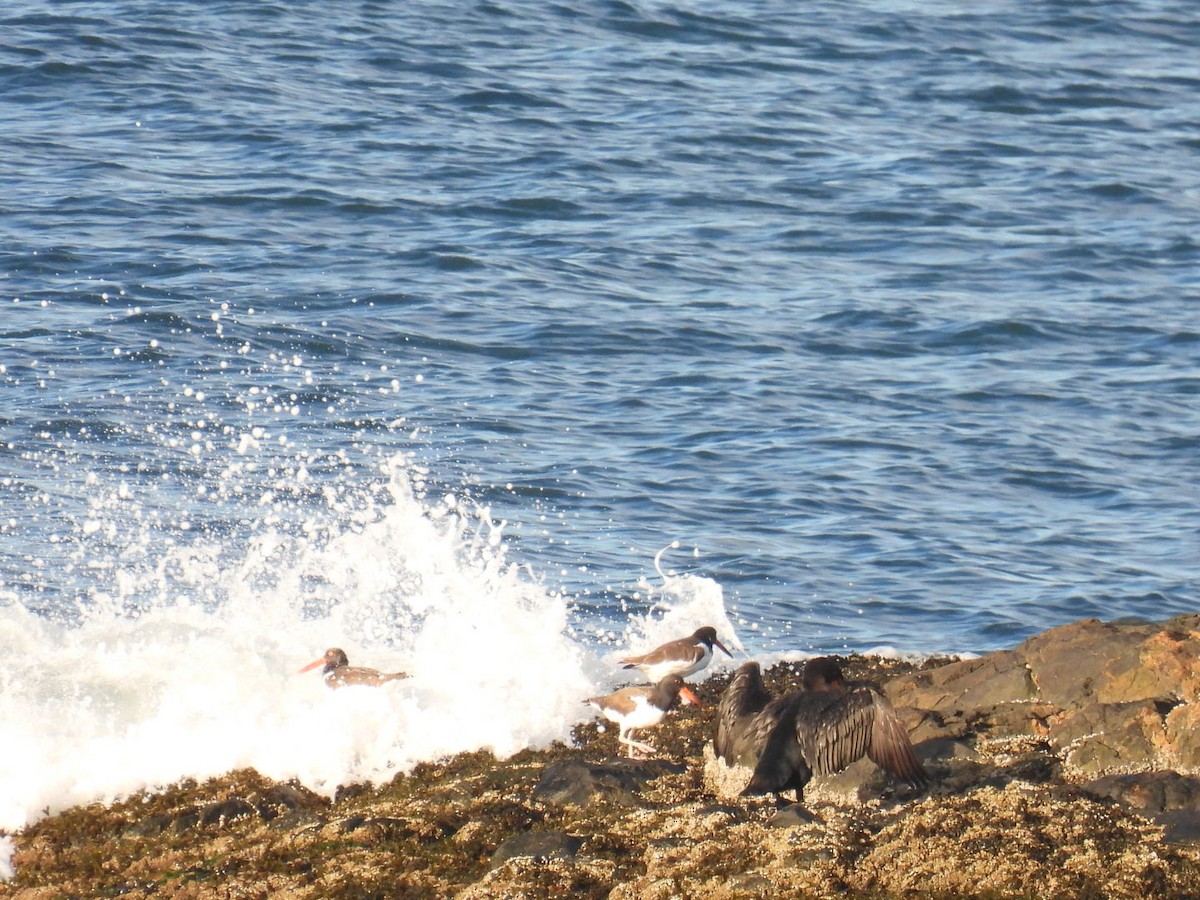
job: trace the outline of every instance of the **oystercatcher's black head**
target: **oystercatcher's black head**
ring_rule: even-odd
[[[722,650],[724,653],[732,658],[732,654],[721,642],[718,638],[715,628],[707,625],[696,630],[693,635],[693,638],[697,643],[705,645],[711,649],[714,645]]]

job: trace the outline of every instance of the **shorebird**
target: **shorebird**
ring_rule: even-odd
[[[323,664],[323,678],[327,686],[333,689],[354,685],[378,686],[389,681],[409,678],[405,672],[384,673],[372,668],[350,666],[348,658],[344,651],[339,648],[329,648],[323,656],[300,669],[300,673],[307,672]]]
[[[714,645],[732,658],[730,651],[718,640],[716,630],[709,625],[698,629],[690,636],[668,642],[644,654],[625,657],[618,661],[627,669],[637,668],[642,671],[650,682],[655,683],[672,674],[687,676],[707,666],[712,658]]]
[[[741,739],[758,746],[753,775],[742,795],[776,794],[777,799],[783,790],[794,789],[797,802],[803,801],[803,789],[814,775],[834,774],[865,756],[891,775],[919,788],[928,783],[928,776],[914,752],[909,736],[888,699],[870,682],[847,682],[836,660],[817,657],[806,664],[803,679],[804,687],[769,702],[740,729]]]
[[[602,715],[619,726],[618,741],[629,748],[629,758],[635,758],[638,751],[650,754],[657,752],[653,746],[633,739],[632,731],[657,726],[680,697],[692,705],[703,706],[695,694],[684,684],[682,676],[672,673],[652,686],[639,686],[623,688],[607,695],[589,698],[585,701],[599,709]]]

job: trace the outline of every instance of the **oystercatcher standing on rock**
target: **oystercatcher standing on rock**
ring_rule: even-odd
[[[618,661],[627,669],[636,668],[642,671],[650,682],[657,683],[667,676],[674,674],[683,677],[694,673],[707,666],[712,658],[714,645],[732,658],[730,651],[718,640],[715,627],[705,626],[698,629],[690,636],[668,642],[644,654],[625,657]]]
[[[604,696],[588,698],[587,702],[598,708],[603,716],[619,726],[618,740],[629,748],[629,758],[635,758],[638,751],[653,755],[656,751],[653,746],[633,739],[632,731],[657,726],[681,696],[686,702],[699,706],[703,705],[678,674],[670,674],[653,686],[626,687]]]

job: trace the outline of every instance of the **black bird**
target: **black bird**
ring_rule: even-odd
[[[740,765],[753,768],[774,722],[759,715],[771,701],[773,696],[764,687],[759,662],[749,661],[740,666],[722,695],[718,708],[714,748],[716,755],[728,765]]]
[[[778,721],[790,697],[799,691],[776,698],[764,687],[759,663],[752,661],[740,666],[722,696],[718,709],[717,727],[714,742],[715,753],[729,765],[741,765],[752,769],[756,764],[766,742]],[[830,690],[833,674],[825,662],[831,663],[840,678],[840,668],[831,660],[812,660],[804,669],[801,676],[803,691],[816,693]]]
[[[750,782],[742,795],[778,794],[787,789],[795,790],[797,802],[802,802],[803,790],[813,776],[837,773],[865,755],[894,777],[921,788],[928,783],[928,776],[914,752],[908,734],[889,701],[871,682],[846,682],[839,665],[832,658],[816,658],[805,664],[804,689],[789,693],[767,704],[751,722],[750,739],[765,735]]]

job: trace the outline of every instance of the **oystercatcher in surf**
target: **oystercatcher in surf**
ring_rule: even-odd
[[[405,672],[384,673],[372,668],[350,666],[348,658],[344,651],[339,648],[329,648],[323,656],[300,669],[301,674],[323,665],[323,678],[327,686],[333,689],[355,685],[378,686],[389,681],[409,678]]]

